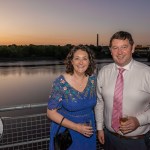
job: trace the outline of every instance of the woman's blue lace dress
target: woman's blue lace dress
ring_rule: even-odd
[[[73,130],[69,129],[73,140],[72,145],[67,149],[70,150],[96,150],[96,129],[95,124],[94,107],[96,104],[96,78],[93,74],[93,76],[89,76],[88,82],[83,92],[80,92],[74,89],[65,79],[63,75],[60,75],[54,82],[51,94],[49,98],[48,107],[51,110],[57,108],[59,113],[70,120],[77,123],[82,123],[91,122],[94,130],[94,134],[90,137],[89,138]],[[49,148],[50,150],[54,150],[53,142],[53,138],[58,128],[58,124],[57,124],[53,122],[51,123],[50,132],[50,143]],[[60,132],[64,131],[66,129],[63,127],[61,127]]]

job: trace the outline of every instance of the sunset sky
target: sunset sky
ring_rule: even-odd
[[[24,45],[32,44],[39,45],[51,45],[82,44],[92,44],[96,45],[96,34],[99,34],[99,45],[108,45],[109,40],[112,35],[116,32],[120,30],[125,30],[132,33],[134,39],[136,44],[150,45],[150,0],[0,0],[0,45],[11,45],[9,44]]]

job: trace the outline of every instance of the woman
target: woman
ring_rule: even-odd
[[[72,143],[68,150],[96,150],[96,142],[95,121],[93,109],[96,104],[96,78],[93,74],[95,70],[95,66],[94,57],[92,53],[88,47],[81,45],[72,48],[65,61],[66,68],[66,72],[58,77],[54,82],[51,94],[49,98],[47,113],[47,115],[52,121],[51,125],[50,140],[50,144],[49,149],[54,150],[54,146],[53,139],[56,133],[58,126],[64,116],[65,118],[62,123],[63,128],[62,126],[59,132],[64,132],[65,128],[69,128],[72,138]]]

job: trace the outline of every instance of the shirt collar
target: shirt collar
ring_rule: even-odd
[[[123,67],[120,68],[124,68],[126,70],[130,70],[132,65],[134,61],[132,58],[131,60],[128,64]],[[116,69],[119,68],[121,67],[116,64]]]

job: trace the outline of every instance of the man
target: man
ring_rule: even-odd
[[[99,71],[97,81],[97,104],[95,108],[96,119],[98,134],[98,138],[101,143],[104,144],[104,150],[147,150],[144,140],[144,136],[150,129],[150,71],[150,67],[146,65],[136,61],[132,58],[132,54],[134,51],[134,42],[130,33],[122,31],[119,31],[112,36],[110,40],[110,44],[109,44],[112,57],[115,62],[105,66]],[[119,119],[124,115],[128,116],[124,122],[120,122]]]

